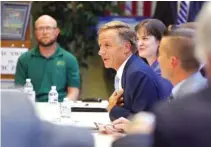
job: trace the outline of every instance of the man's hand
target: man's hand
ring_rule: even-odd
[[[123,102],[123,96],[122,98],[123,93],[123,89],[121,89],[121,90],[117,92],[115,90],[113,93],[110,97],[109,100],[109,104],[107,109],[109,113],[110,112],[112,108],[116,105],[123,106],[124,105]]]
[[[145,134],[149,134],[153,132],[154,131],[155,123],[155,115],[153,113],[147,112],[140,112],[136,114],[131,120],[130,126],[129,124],[125,129],[125,132],[129,134],[134,134],[138,133]]]
[[[124,105],[123,97],[120,97],[117,102],[117,105],[123,107],[121,106],[125,106]]]
[[[98,125],[99,131],[99,133],[104,134],[112,135],[113,137],[117,139],[126,135],[120,130],[119,129],[115,129],[113,125],[109,124],[105,124],[107,125]]]
[[[128,125],[130,125],[131,122],[129,122],[131,121],[123,117],[122,117],[118,119],[117,119],[112,122],[113,127],[118,130],[122,130],[120,131],[125,132],[126,129]]]
[[[130,126],[130,121],[127,119],[122,117],[114,121],[110,124],[104,125],[98,125],[99,131],[102,134],[107,134],[111,135],[117,139],[118,138],[125,136],[125,129],[126,129],[129,124]]]
[[[125,131],[128,125],[130,125],[131,122],[129,122],[131,121],[123,117],[120,118],[114,121],[110,124],[102,125],[104,124],[96,124],[99,129],[100,133],[108,134],[119,133],[125,133]]]

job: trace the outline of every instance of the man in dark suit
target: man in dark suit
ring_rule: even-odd
[[[115,77],[115,91],[109,99],[109,103],[108,110],[110,113],[110,117],[112,121],[118,118],[123,117],[127,118],[131,115],[136,113],[140,111],[149,111],[153,104],[158,101],[160,97],[159,93],[160,91],[158,81],[155,74],[149,66],[145,64],[143,60],[133,54],[137,49],[137,44],[136,46],[137,40],[136,33],[125,23],[118,21],[113,21],[104,25],[99,29],[98,34],[98,41],[100,49],[99,54],[102,58],[106,68],[111,68],[116,69],[117,73]],[[122,94],[121,88],[124,89],[123,98],[117,96]],[[122,105],[122,100],[123,102],[124,105]]]
[[[150,135],[144,134],[131,134],[133,135],[129,135],[125,137],[121,138],[117,140],[112,143],[112,147],[152,147],[152,137]]]
[[[26,95],[19,91],[14,89],[10,90],[3,89],[1,91],[1,127],[2,125],[1,132],[1,146],[4,147],[67,147],[71,146],[84,147],[93,147],[94,143],[93,138],[90,132],[84,129],[76,127],[68,126],[61,126],[46,122],[41,120],[37,117],[33,107],[30,101],[28,100]]]
[[[172,99],[176,99],[180,98],[185,95],[187,95],[191,93],[195,93],[206,87],[207,87],[207,81],[201,74],[198,70],[199,70],[199,66],[200,64],[196,57],[195,58],[194,52],[195,46],[193,41],[193,37],[195,34],[193,30],[186,28],[179,28],[179,29],[171,31],[162,38],[160,45],[159,52],[159,56],[158,60],[160,64],[162,75],[167,79],[175,86],[172,90],[171,100]],[[118,130],[123,130],[125,131],[127,124],[128,124],[132,123],[130,121],[124,118],[120,118],[112,122],[112,125]]]
[[[171,25],[172,24],[177,24],[178,7],[180,3],[177,1],[158,1],[156,7],[155,12],[153,17],[159,19],[167,26]],[[189,1],[188,6],[188,13],[187,22],[191,22],[194,21],[204,2],[202,1]]]
[[[187,97],[173,101],[170,103],[165,103],[158,105],[153,109],[157,119],[156,122],[155,136],[155,142],[154,146],[157,147],[211,147],[211,138],[210,140],[211,132],[211,83],[211,37],[211,27],[210,29],[211,21],[210,19],[211,15],[211,3],[207,3],[203,8],[198,17],[196,40],[196,45],[198,45],[195,50],[195,54],[201,62],[203,64],[205,64],[206,73],[209,81],[209,87],[196,94],[187,96]]]
[[[198,17],[198,21],[196,38],[196,44],[198,45],[195,50],[195,54],[201,62],[203,64],[205,64],[206,73],[209,80],[209,87],[193,95],[187,95],[183,98],[175,100],[170,103],[162,103],[158,104],[154,107],[153,111],[156,117],[156,122],[154,136],[154,147],[211,147],[211,138],[210,140],[211,132],[211,77],[211,26],[210,28],[211,20],[211,4],[210,2],[205,6],[204,6]],[[141,134],[137,134],[132,136],[127,136],[113,143],[113,147],[120,147],[120,144],[123,142],[127,143],[127,146],[140,147],[143,143],[143,138],[147,138]],[[133,140],[133,142],[130,141]]]

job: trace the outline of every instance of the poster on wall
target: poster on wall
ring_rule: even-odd
[[[1,39],[4,40],[25,40],[25,37],[28,24],[29,17],[30,15],[31,3],[27,3],[9,2],[2,2],[1,7]]]
[[[13,74],[11,75],[15,74],[16,66],[19,56],[29,50],[26,48],[0,48],[1,52],[1,74]]]

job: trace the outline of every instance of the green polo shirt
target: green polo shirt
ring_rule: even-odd
[[[78,63],[76,58],[70,53],[61,48],[58,44],[57,47],[56,51],[51,57],[47,58],[41,55],[39,51],[38,47],[31,50],[21,55],[18,60],[16,70],[15,79],[15,83],[17,84],[24,85],[27,78],[30,78],[36,93],[36,101],[41,102],[47,102],[48,100],[48,94],[51,89],[51,86],[56,86],[56,88],[59,94],[59,101],[61,102],[63,99],[67,94],[67,88],[70,87],[74,87],[79,88],[80,86],[80,76]]]

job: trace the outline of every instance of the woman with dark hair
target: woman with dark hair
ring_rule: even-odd
[[[157,60],[159,52],[159,45],[163,35],[167,28],[166,27],[160,20],[156,19],[146,19],[142,21],[135,27],[136,34],[137,32],[138,42],[138,53],[140,57],[145,58],[149,65],[158,76],[159,79],[161,84],[163,87],[163,92],[162,92],[165,98],[169,97],[170,93],[171,95],[172,85],[169,81],[161,76],[161,72],[159,64]]]

